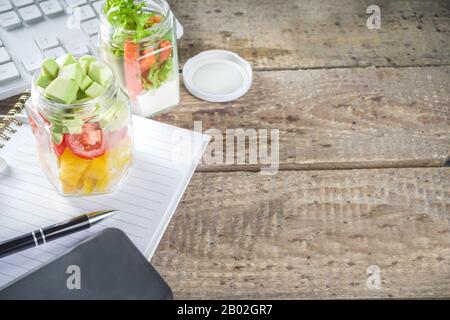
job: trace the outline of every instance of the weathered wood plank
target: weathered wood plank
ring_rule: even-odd
[[[203,299],[226,298],[365,298],[450,297],[450,168],[432,168],[428,169],[401,169],[282,172],[270,177],[254,173],[196,173],[152,261],[173,288],[175,298],[199,298]],[[381,289],[367,289],[367,267],[377,265],[381,272]]]
[[[201,121],[203,130],[217,128],[223,135],[225,149],[226,129],[244,128],[249,129],[279,129],[279,167],[285,170],[300,169],[333,169],[432,166],[442,166],[450,153],[450,67],[426,67],[422,68],[372,68],[255,72],[252,89],[242,98],[234,102],[218,104],[201,101],[193,97],[183,89],[181,105],[154,118],[163,122],[192,129],[195,121]],[[206,171],[260,170],[261,160],[254,164],[249,163],[247,155],[247,165],[238,165],[236,158],[232,164],[225,164],[226,150],[221,161],[217,158],[200,166],[199,170]],[[0,101],[0,112],[6,110],[14,99]],[[216,145],[210,144],[209,153]],[[244,150],[248,153],[249,145]]]
[[[201,121],[203,129],[218,128],[225,139],[226,129],[244,128],[265,129],[279,129],[279,163],[283,169],[312,169],[435,166],[441,166],[449,154],[450,142],[450,67],[427,67],[423,68],[378,68],[255,72],[252,89],[242,98],[234,102],[218,104],[201,101],[184,92],[181,105],[169,112],[157,116],[156,120],[187,128],[194,128],[194,121]],[[231,165],[221,165],[219,159],[213,163],[206,163],[199,170],[259,170],[260,165],[237,165],[237,160]],[[211,142],[209,152],[216,146]]]
[[[361,66],[416,66],[450,64],[450,2],[446,0],[418,0],[402,1],[382,0],[375,3],[381,7],[381,30],[369,30],[365,24],[369,16],[365,11],[374,1],[332,0],[210,0],[170,0],[175,12],[185,29],[185,35],[179,43],[182,62],[203,50],[212,49],[228,49],[238,53],[248,60],[258,69],[275,69],[311,68]]]

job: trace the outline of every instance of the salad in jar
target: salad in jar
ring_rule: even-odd
[[[112,68],[122,87],[127,93],[131,101],[134,113],[143,116],[150,116],[179,103],[179,85],[178,62],[174,19],[169,6],[165,0],[146,0],[138,2],[131,0],[106,0],[102,10],[100,29],[100,55]]]
[[[32,84],[32,94],[26,105],[29,122],[37,144],[37,152],[42,169],[58,190],[64,195],[70,196],[85,195],[110,192],[115,188],[126,174],[134,158],[134,151],[131,124],[131,111],[125,94],[118,87],[111,69],[104,63],[89,55],[76,58],[69,53],[57,59],[45,59],[39,72],[34,76]]]

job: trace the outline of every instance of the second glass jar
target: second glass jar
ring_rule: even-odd
[[[144,0],[141,10],[147,13],[151,13],[150,17],[149,26],[143,33],[139,34],[136,31],[115,27],[109,21],[108,12],[102,12],[100,20],[100,32],[99,49],[101,58],[108,63],[122,87],[129,96],[132,107],[133,113],[142,116],[152,116],[179,103],[180,98],[177,48],[176,41],[176,26],[175,19],[166,0]]]

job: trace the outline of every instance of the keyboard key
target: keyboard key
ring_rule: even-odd
[[[22,61],[24,68],[29,74],[33,74],[32,73],[40,68],[42,61],[42,56],[33,56],[32,58],[25,60]]]
[[[101,15],[102,9],[103,4],[102,1],[98,1],[96,2],[95,2],[92,4],[94,8],[98,15]]]
[[[70,52],[76,55],[84,55],[89,54],[89,50],[87,46],[83,43],[85,42],[73,42],[69,43],[65,46],[68,52]]]
[[[86,0],[65,0],[65,1],[67,5],[67,6],[72,7],[80,6],[86,4]]]
[[[12,7],[9,1],[1,1],[0,4],[0,12],[4,12],[9,10],[13,8]]]
[[[33,23],[38,21],[42,19],[43,17],[42,13],[36,5],[33,5],[25,7],[19,9],[19,12],[23,20],[28,23]]]
[[[10,62],[5,64],[0,65],[0,84],[5,84],[3,83],[7,82],[20,78],[20,74],[14,63]]]
[[[36,40],[36,42],[39,48],[42,50],[51,49],[49,48],[57,47],[59,44],[59,42],[57,38],[53,36],[49,35],[47,36],[38,37]]]
[[[84,5],[86,6],[82,6],[78,9],[80,9],[80,15],[81,21],[84,21],[96,17],[96,15],[92,8],[88,5]]]
[[[64,49],[61,47],[57,47],[48,50],[44,52],[45,57],[47,58],[51,58],[55,59],[65,54],[66,53]]]
[[[3,28],[7,30],[11,30],[21,26],[22,24],[19,18],[15,12],[16,11],[9,11],[0,15],[0,24]]]
[[[46,16],[53,17],[58,15],[64,12],[62,7],[58,1],[56,0],[48,0],[43,2],[42,3],[41,1],[40,6],[42,10]]]
[[[0,50],[0,64],[2,64],[11,60],[11,57],[10,56],[4,47],[1,47]]]
[[[98,34],[95,35],[90,37],[90,41],[91,43],[94,47],[98,47],[99,43],[99,38]]]
[[[89,36],[96,34],[99,32],[99,20],[97,19],[93,19],[82,23],[82,25],[81,26],[85,33]]]
[[[17,7],[21,7],[32,4],[33,2],[33,0],[12,0],[13,4]]]

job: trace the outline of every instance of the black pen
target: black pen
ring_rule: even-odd
[[[100,222],[110,217],[119,211],[116,210],[108,210],[104,211],[101,211],[84,214],[65,221],[45,228],[36,230],[26,234],[0,243],[0,258],[32,247],[37,247],[49,241],[89,228],[95,224]]]

